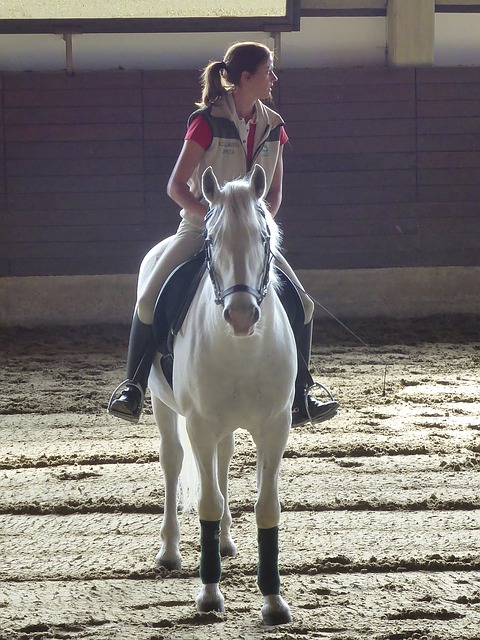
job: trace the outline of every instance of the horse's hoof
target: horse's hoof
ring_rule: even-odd
[[[155,569],[166,569],[167,571],[171,571],[180,570],[182,565],[182,558],[180,554],[174,556],[168,557],[165,553],[159,552],[155,559]]]
[[[215,611],[220,613],[224,613],[224,598],[220,591],[218,584],[214,583],[215,584],[206,584],[202,586],[197,596],[196,601],[197,611],[203,613]]]
[[[262,608],[262,612],[263,624],[270,626],[285,624],[292,622],[292,619],[289,607],[282,597],[278,595],[265,596],[265,602]]]

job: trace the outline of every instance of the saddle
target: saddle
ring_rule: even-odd
[[[206,269],[206,259],[205,252],[203,249],[191,259],[185,262],[175,269],[167,279],[160,292],[155,305],[153,327],[156,350],[161,354],[161,366],[166,379],[173,389],[173,381],[174,338],[180,330],[182,326],[200,282]],[[275,271],[281,282],[281,287],[279,295],[295,335],[304,322],[304,311],[300,296],[295,286],[289,277],[278,267],[274,266]]]

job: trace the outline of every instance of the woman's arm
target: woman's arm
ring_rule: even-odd
[[[188,185],[188,181],[199,163],[204,153],[203,147],[193,140],[186,140],[184,143],[167,185],[167,194],[182,208],[203,220],[207,212],[208,208],[206,204],[198,200],[191,192]]]
[[[273,218],[276,215],[279,209],[282,199],[283,175],[283,145],[280,149],[274,173],[269,191],[266,197],[266,203]]]

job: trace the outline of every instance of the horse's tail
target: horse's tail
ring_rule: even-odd
[[[186,428],[186,422],[184,416],[178,416],[178,427],[180,439],[182,446],[184,455],[180,479],[180,500],[184,512],[193,512],[197,511],[200,485],[198,471],[193,452]]]

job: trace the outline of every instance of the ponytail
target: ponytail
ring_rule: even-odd
[[[203,69],[200,80],[202,90],[201,101],[196,103],[197,106],[201,108],[209,106],[215,102],[222,96],[226,94],[226,87],[223,79],[226,69],[226,64],[223,62],[211,62]]]

